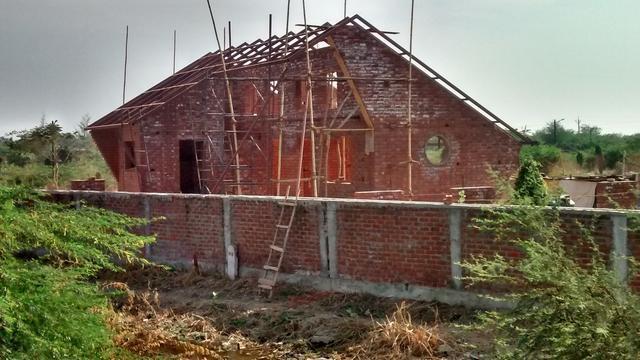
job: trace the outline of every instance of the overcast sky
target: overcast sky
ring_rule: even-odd
[[[414,42],[415,54],[492,111],[517,128],[538,129],[552,119],[565,118],[564,126],[577,127],[575,120],[579,117],[584,124],[599,126],[609,132],[632,133],[640,132],[640,25],[640,0],[416,0]],[[125,25],[130,27],[127,100],[172,74],[172,30],[178,33],[177,67],[181,68],[207,52],[216,49],[205,0],[0,0],[0,134],[16,129],[28,128],[38,123],[43,115],[49,120],[57,119],[70,131],[86,113],[96,120],[121,104]],[[268,13],[274,15],[274,34],[284,34],[287,0],[213,0],[214,13],[220,26],[231,20],[233,44],[267,37],[268,32]],[[402,44],[408,44],[410,0],[347,0],[347,14],[358,13],[383,30],[401,32],[393,37]],[[344,0],[307,0],[308,23],[316,24],[341,20]],[[301,0],[292,0],[291,24],[302,22]]]

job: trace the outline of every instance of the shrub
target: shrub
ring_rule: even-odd
[[[618,149],[610,149],[604,152],[604,160],[606,168],[613,169],[616,167],[617,163],[623,160],[624,156],[623,151],[622,151]]]
[[[101,269],[121,270],[120,263],[149,263],[139,256],[139,249],[153,241],[152,237],[139,236],[130,232],[134,227],[144,224],[144,220],[131,218],[104,210],[82,206],[78,209],[72,206],[47,201],[43,194],[24,188],[0,188],[0,358],[23,359],[56,359],[113,358],[114,349],[104,317],[107,307],[106,297],[86,280]]]
[[[583,154],[581,153],[583,152],[577,152],[576,155],[576,161],[579,166],[583,166],[584,164],[585,159]]]
[[[83,282],[83,275],[76,270],[58,269],[32,261],[25,263],[10,259],[0,263],[1,273],[0,280],[0,354],[12,359],[78,359],[98,356],[111,350],[110,333],[105,325],[104,310],[107,305],[105,297],[97,291],[96,286]]]
[[[577,246],[591,248],[591,260],[588,266],[580,265],[570,257],[575,253],[560,241],[561,227],[557,210],[532,206],[519,206],[506,209],[489,210],[484,217],[476,219],[475,225],[478,229],[492,233],[497,241],[507,243],[517,248],[521,255],[516,259],[507,259],[499,255],[491,257],[478,257],[463,263],[469,282],[498,285],[511,291],[501,299],[510,301],[514,305],[511,310],[500,312],[495,311],[481,314],[479,326],[483,329],[493,331],[496,337],[495,344],[496,358],[509,359],[636,359],[640,349],[640,298],[625,285],[619,282],[607,267],[608,256],[602,254],[593,240],[591,227],[584,223]]]
[[[542,205],[546,204],[548,195],[546,185],[540,171],[540,164],[530,158],[525,158],[523,161],[517,176],[513,194],[516,200],[527,202],[538,205]]]
[[[532,159],[541,164],[544,170],[548,172],[551,166],[555,164],[559,161],[561,152],[559,148],[551,145],[530,145],[526,146],[523,146],[521,150],[520,157],[521,165],[525,159]]]

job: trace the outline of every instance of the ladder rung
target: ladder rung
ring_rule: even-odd
[[[274,245],[270,245],[270,249],[274,251],[280,252],[284,252],[284,249],[281,247]]]
[[[263,278],[259,278],[261,279],[258,279],[258,284],[261,285],[272,287],[275,285],[275,281],[270,279]]]
[[[136,150],[133,151],[138,152],[145,153],[146,151],[147,150],[140,149]]]
[[[273,271],[277,272],[279,270],[278,267],[268,265],[264,265],[263,269],[266,270],[271,271]]]
[[[139,164],[135,166],[139,167],[148,167],[148,165],[144,164]]]
[[[290,227],[287,225],[279,224],[275,226],[278,228],[283,229],[287,229]]]

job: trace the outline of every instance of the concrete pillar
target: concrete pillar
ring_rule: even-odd
[[[318,220],[319,242],[320,260],[320,264],[321,276],[328,277],[329,273],[328,247],[327,230],[326,215],[325,217],[326,207],[326,203],[322,202],[318,208]]]
[[[628,236],[627,217],[623,214],[616,214],[612,215],[611,214],[613,239],[612,258],[612,268],[617,280],[626,283],[628,278],[628,261],[627,257],[629,256],[628,245]]]
[[[451,208],[448,213],[449,221],[450,254],[451,266],[451,274],[453,287],[456,289],[462,289],[462,268],[460,264],[461,260],[461,232],[462,210],[463,209]]]
[[[144,217],[148,223],[145,226],[145,235],[151,235],[151,224],[150,222],[152,217],[151,214],[151,209],[149,196],[143,196],[143,207]],[[152,252],[152,248],[151,244],[145,244],[145,248],[144,250],[146,259],[150,259]]]
[[[338,276],[337,242],[337,233],[336,212],[337,206],[335,202],[327,202],[326,219],[327,243],[329,270],[329,278],[337,278]]]
[[[237,252],[232,240],[231,223],[232,216],[231,199],[226,196],[223,200],[223,229],[224,245],[223,254],[225,254],[225,272],[230,279],[235,279],[238,274],[238,269]]]
[[[73,197],[75,205],[75,209],[78,210],[80,209],[81,205],[80,198],[80,194],[78,192],[74,192],[73,195]]]

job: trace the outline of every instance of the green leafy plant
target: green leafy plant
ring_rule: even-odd
[[[583,166],[584,164],[585,159],[583,153],[581,152],[577,152],[576,155],[576,161],[578,165]]]
[[[480,315],[479,327],[495,334],[495,357],[503,359],[636,359],[640,351],[640,299],[607,268],[608,256],[600,251],[591,234],[596,223],[577,223],[581,229],[579,239],[569,246],[561,241],[562,228],[558,212],[554,209],[527,205],[489,210],[475,221],[475,227],[494,236],[496,241],[515,248],[520,254],[516,257],[507,258],[500,255],[472,258],[462,264],[467,274],[465,278],[469,283],[477,285],[482,284],[510,290],[499,298],[514,305],[510,310],[487,312]],[[588,264],[578,262],[571,257],[576,253],[574,246],[580,249],[589,249],[591,254]]]
[[[139,249],[153,241],[153,237],[135,235],[132,231],[135,227],[143,225],[146,221],[82,205],[78,208],[68,204],[54,203],[43,194],[26,188],[0,188],[0,358],[23,359],[59,359],[112,358],[117,351],[112,344],[110,331],[105,322],[105,315],[108,309],[106,296],[98,290],[96,284],[86,281],[102,269],[122,270],[122,265],[130,263],[149,264],[139,256]]]
[[[520,155],[520,161],[522,165],[526,159],[532,159],[539,163],[545,171],[549,171],[551,166],[557,163],[560,159],[561,154],[561,150],[555,146],[551,145],[528,145],[522,147]]]
[[[521,202],[525,200],[535,205],[543,205],[547,203],[548,199],[548,194],[546,185],[540,171],[540,164],[531,158],[525,158],[523,161],[518,173],[515,183],[513,197]]]

